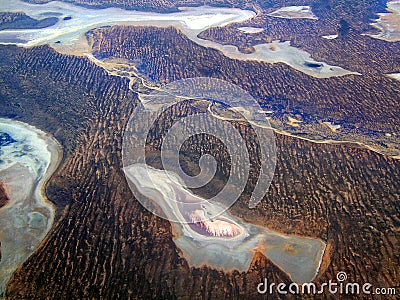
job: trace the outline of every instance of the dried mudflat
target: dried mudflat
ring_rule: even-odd
[[[245,33],[249,34],[253,34],[260,33],[264,31],[264,28],[254,27],[239,27],[238,30]]]
[[[27,47],[49,44],[59,52],[67,54],[82,55],[92,51],[84,34],[92,29],[104,26],[122,25],[139,26],[149,26],[164,27],[173,26],[179,29],[190,39],[201,46],[213,48],[220,51],[226,56],[233,59],[248,61],[260,61],[268,63],[284,63],[299,71],[314,77],[323,78],[353,74],[360,74],[321,62],[315,61],[309,53],[290,45],[290,41],[260,44],[256,46],[253,53],[241,53],[235,45],[224,45],[197,37],[199,33],[211,27],[224,26],[234,23],[239,23],[253,18],[256,14],[252,11],[233,8],[222,8],[205,6],[181,8],[179,12],[163,14],[151,12],[129,11],[118,8],[96,9],[90,9],[66,3],[56,1],[43,4],[30,4],[20,1],[12,1],[0,0],[1,12],[23,12],[29,16],[39,20],[49,16],[59,16],[59,21],[55,25],[40,29],[8,30],[0,31],[0,44],[12,44]],[[306,12],[302,7],[299,11],[303,16]],[[300,13],[295,10],[296,14]]]
[[[261,252],[291,277],[292,280],[298,283],[310,282],[314,279],[318,272],[326,245],[319,239],[304,237],[296,235],[285,235],[260,226],[244,222],[231,214],[226,210],[211,220],[206,220],[206,216],[216,210],[220,210],[218,204],[194,195],[181,184],[181,180],[168,171],[160,170],[141,164],[132,164],[124,169],[130,184],[133,184],[135,189],[159,207],[169,219],[180,220],[179,222],[171,222],[174,233],[174,241],[183,253],[190,266],[200,267],[206,265],[226,271],[238,270],[247,272],[253,258],[255,251]],[[204,223],[215,224],[215,232],[223,232],[227,234],[211,234],[199,227]],[[185,216],[192,215],[194,211],[203,216],[203,220],[196,223],[189,222]],[[190,203],[192,211],[186,211],[180,203]],[[231,228],[235,230],[226,230]]]
[[[370,24],[381,31],[379,34],[373,34],[369,36],[391,42],[395,42],[400,41],[400,0],[396,0],[387,2],[387,9],[388,13],[378,13],[379,18],[375,22]]]
[[[9,200],[7,204],[0,209],[0,237],[1,245],[0,278],[0,295],[4,292],[5,286],[13,273],[37,248],[52,226],[55,214],[53,205],[46,199],[43,189],[44,185],[55,170],[62,155],[61,148],[54,138],[32,126],[16,121],[8,119],[0,119],[0,132],[10,138],[9,142],[0,144],[0,181],[5,184]]]
[[[395,73],[391,74],[388,74],[388,76],[392,78],[400,81],[400,73]]]
[[[305,19],[318,20],[318,19],[314,14],[312,11],[310,6],[286,6],[288,7],[283,7],[276,10],[268,15],[268,16],[280,18],[295,19]]]

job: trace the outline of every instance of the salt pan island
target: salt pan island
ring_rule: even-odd
[[[30,125],[13,120],[0,118],[0,181],[5,185],[9,201],[0,210],[0,232],[1,250],[0,273],[0,296],[4,291],[5,287],[13,273],[37,248],[51,228],[55,214],[53,205],[47,200],[43,190],[44,185],[55,170],[61,158],[61,147],[55,139],[48,134]]]

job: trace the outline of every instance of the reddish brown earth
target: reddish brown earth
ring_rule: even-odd
[[[0,208],[7,204],[7,203],[9,200],[8,196],[6,192],[5,186],[4,184],[0,182]]]
[[[0,208],[7,204],[9,200],[9,198],[8,198],[4,184],[0,182]],[[1,242],[0,240],[0,262],[1,260]]]

